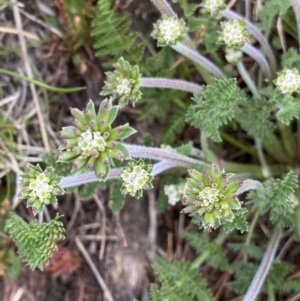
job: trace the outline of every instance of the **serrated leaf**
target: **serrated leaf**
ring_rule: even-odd
[[[234,104],[245,98],[244,94],[236,84],[236,79],[215,79],[214,84],[205,86],[202,94],[195,94],[193,99],[195,103],[190,106],[186,115],[186,121],[190,123],[193,126],[200,129],[205,135],[217,142],[222,142],[221,137],[218,130],[222,125],[226,125],[234,116]]]
[[[119,213],[122,209],[124,205],[125,199],[124,195],[121,194],[122,181],[114,181],[110,186],[110,199],[112,202],[112,212],[115,214]]]

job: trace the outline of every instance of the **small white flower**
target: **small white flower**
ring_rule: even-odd
[[[242,56],[242,51],[233,49],[228,48],[230,49],[226,49],[226,53],[225,57],[228,62],[232,64],[236,64],[237,63],[241,60]]]
[[[51,193],[55,191],[53,186],[48,184],[50,182],[50,178],[44,173],[40,173],[37,177],[36,179],[30,179],[29,184],[29,193],[30,197],[40,199],[38,200],[42,203],[47,204],[50,202]]]
[[[125,78],[124,78],[122,79],[121,79],[116,87],[116,91],[119,96],[121,96],[125,95],[130,94],[132,86],[131,81]]]
[[[82,150],[82,154],[87,157],[91,155],[94,151],[99,152],[103,152],[105,149],[107,143],[103,137],[100,132],[93,132],[92,134],[91,130],[86,130],[88,131],[83,132],[78,139],[78,147]]]
[[[164,191],[165,195],[167,195],[169,204],[174,205],[181,200],[184,194],[184,190],[185,184],[183,183],[180,183],[178,184],[165,185],[164,187]]]
[[[244,20],[235,20],[234,19],[224,22],[222,22],[221,25],[222,30],[220,34],[219,41],[219,42],[223,43],[229,48],[237,49],[235,48],[241,48],[248,42],[249,38],[249,33],[246,29],[246,24]]]
[[[281,93],[286,94],[291,94],[294,92],[298,92],[299,94],[300,88],[300,75],[297,69],[285,69],[278,73],[278,77],[277,78],[274,82],[277,88]]]
[[[204,0],[201,6],[203,7],[205,12],[207,12],[212,16],[216,16],[218,13],[220,11],[226,7],[225,2],[224,0]]]

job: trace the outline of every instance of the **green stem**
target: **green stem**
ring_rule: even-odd
[[[249,246],[250,243],[253,236],[255,227],[258,221],[258,219],[260,215],[258,209],[255,213],[255,214],[252,221],[248,232],[247,235],[245,243],[245,246]],[[246,263],[247,259],[247,254],[244,254],[244,257],[243,259]]]
[[[265,280],[267,276],[272,264],[275,257],[275,253],[276,253],[281,235],[281,227],[277,226],[279,227],[276,227],[273,233],[269,242],[268,246],[261,263],[251,284],[243,300],[244,301],[255,301]]]
[[[297,134],[296,140],[297,138],[297,147],[298,151],[296,153],[298,162],[300,163],[300,150],[299,152],[300,146],[300,114],[299,117],[297,121],[297,132],[296,136]]]
[[[247,174],[247,178],[252,178],[261,180],[265,179],[265,177],[262,173],[262,169],[260,165],[246,164],[237,163],[225,161],[222,161],[222,165],[226,171],[226,172],[230,173],[239,174],[237,173],[243,174]],[[271,170],[273,176],[281,176],[283,171],[282,166],[278,165],[273,165],[275,166],[270,166],[270,170]]]
[[[86,89],[85,87],[64,88],[60,88],[51,86],[44,83],[30,78],[26,76],[6,69],[0,68],[0,73],[8,75],[19,79],[24,80],[37,86],[53,92],[60,93],[70,93],[80,91]]]
[[[209,251],[204,251],[199,257],[194,260],[191,267],[194,269],[198,269],[206,259],[208,257],[211,255]],[[219,246],[221,246],[224,242],[228,236],[229,234],[225,232],[222,232],[215,241],[215,243]]]
[[[249,74],[245,68],[243,63],[240,60],[237,64],[237,68],[240,74],[249,88],[253,95],[255,97],[259,99],[260,97],[260,96],[256,87],[254,83],[249,75]]]
[[[200,140],[201,146],[204,156],[205,159],[210,162],[216,162],[217,160],[217,158],[214,153],[210,150],[208,141],[208,137],[202,132],[201,131]]]
[[[257,148],[258,157],[260,161],[262,167],[262,173],[265,178],[268,178],[272,176],[272,174],[265,158],[265,156],[263,150],[261,141],[259,139],[255,138],[256,150]]]
[[[225,132],[221,132],[220,134],[223,139],[232,145],[239,149],[244,151],[254,157],[257,157],[257,154],[255,150],[254,150],[250,147],[244,143],[241,142]]]
[[[272,284],[273,283],[267,283],[268,300],[269,301],[276,301],[274,292],[274,288]]]
[[[292,164],[292,162],[291,158],[288,157],[282,145],[274,133],[269,133],[267,141],[264,141],[264,148],[268,154],[278,161],[280,163],[288,164]]]
[[[296,151],[295,139],[293,136],[290,126],[285,125],[281,122],[278,119],[277,123],[284,149],[285,149],[286,153],[291,160],[293,161],[295,157],[295,149]]]

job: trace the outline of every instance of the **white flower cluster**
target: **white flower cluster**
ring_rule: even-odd
[[[168,203],[172,205],[174,205],[181,200],[184,194],[185,184],[183,183],[180,183],[178,184],[165,185],[164,188],[164,192],[167,197],[168,197]]]
[[[130,94],[132,86],[132,84],[130,80],[125,78],[121,78],[118,82],[117,86],[116,87],[116,91],[119,96]]]
[[[46,204],[50,203],[51,193],[54,193],[55,187],[49,184],[51,180],[45,173],[41,173],[34,179],[30,179],[29,182],[29,195],[31,198],[38,199],[41,203]]]
[[[286,94],[291,94],[295,92],[300,92],[300,75],[297,69],[285,69],[278,73],[278,77],[277,78],[274,82],[277,88],[281,93]]]
[[[93,132],[92,134],[91,130],[87,130],[81,134],[79,138],[77,138],[78,143],[78,147],[81,149],[82,153],[83,156],[86,157],[90,156],[95,152],[103,152],[105,149],[107,143],[103,137],[100,132]]]
[[[226,49],[226,53],[225,57],[228,62],[232,64],[236,64],[237,63],[241,60],[242,56],[242,51],[234,49]]]
[[[137,165],[132,168],[132,170],[126,169],[122,172],[120,176],[124,183],[123,184],[124,188],[128,194],[132,195],[133,196],[139,191],[144,189],[148,182],[150,178],[150,176],[149,172],[138,165]]]
[[[171,19],[165,19],[160,22],[159,27],[160,34],[162,38],[163,38],[166,44],[170,44],[171,45],[175,44],[178,39],[182,34],[182,26],[178,19],[169,18]]]
[[[202,4],[201,5],[204,9],[204,11],[208,13],[212,16],[216,16],[218,13],[220,11],[226,7],[225,2],[225,0],[204,0]]]
[[[246,25],[245,21],[241,20],[235,20],[234,19],[224,22],[222,22],[221,25],[222,30],[220,34],[219,40],[220,42],[225,44],[228,48],[242,48],[249,39],[249,33],[246,29]]]

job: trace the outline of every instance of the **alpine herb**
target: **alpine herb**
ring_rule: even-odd
[[[43,211],[44,206],[48,204],[57,204],[57,200],[56,195],[62,195],[65,191],[58,185],[59,181],[59,177],[54,174],[52,167],[48,167],[43,171],[39,165],[34,166],[29,164],[26,169],[26,173],[25,173],[20,176],[21,190],[18,196],[23,199],[28,198],[27,207],[33,207],[33,213],[36,214]]]
[[[295,92],[300,92],[300,75],[298,70],[294,68],[295,69],[283,69],[280,73],[279,71],[278,76],[274,81],[274,83],[279,91],[284,94],[291,94]]]
[[[142,94],[140,90],[140,83],[141,73],[140,75],[138,65],[132,66],[126,61],[121,57],[115,65],[114,63],[115,71],[113,72],[106,72],[107,78],[105,85],[100,95],[107,95],[111,94],[114,99],[119,97],[119,103],[120,107],[125,106],[130,101],[134,105],[141,98]]]
[[[188,178],[182,203],[187,206],[182,210],[182,213],[191,213],[197,217],[201,217],[202,226],[206,229],[211,228],[215,228],[224,223],[225,222],[232,222],[234,218],[234,211],[242,208],[239,199],[235,194],[242,182],[233,181],[229,181],[233,174],[227,174],[220,170],[217,165],[213,164],[208,172],[206,169],[202,173],[194,169],[188,170],[190,178]]]
[[[241,48],[248,42],[250,34],[249,33],[246,29],[246,24],[244,20],[238,20],[232,19],[232,20],[221,22],[221,27],[222,31],[220,33],[219,40],[218,40],[220,44],[225,44],[227,48],[235,49],[239,49]]]
[[[178,42],[183,41],[188,30],[183,19],[178,19],[176,16],[172,17],[167,17],[166,15],[162,15],[162,20],[157,21],[157,22],[158,23],[154,24],[154,29],[151,35],[151,36],[157,40],[157,45],[161,47],[167,46],[170,45],[174,45]]]
[[[62,131],[57,134],[62,139],[62,144],[59,148],[61,152],[60,157],[60,161],[65,162],[73,162],[72,174],[78,174],[90,170],[94,170],[97,177],[101,180],[105,180],[109,174],[110,166],[114,165],[113,159],[123,160],[131,157],[124,145],[116,140],[122,140],[136,132],[127,124],[113,128],[111,126],[117,115],[118,107],[112,105],[112,99],[105,99],[101,104],[97,114],[92,101],[90,101],[85,109],[81,111],[75,108],[71,108],[71,114],[75,117],[74,126],[64,127]]]
[[[150,174],[152,170],[153,166],[149,164],[145,164],[143,160],[138,160],[134,161],[130,161],[127,166],[120,175],[120,178],[123,182],[121,190],[122,194],[129,194],[134,197],[139,198],[141,197],[144,189],[148,190],[149,189],[153,188],[152,181],[154,177]]]

